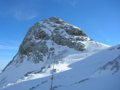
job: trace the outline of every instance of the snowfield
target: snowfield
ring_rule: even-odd
[[[112,49],[112,47],[105,49],[91,55],[88,55],[87,57],[87,53],[82,55],[83,54],[78,55],[78,54],[71,55],[65,58],[64,57],[65,61],[61,63],[55,65],[55,69],[56,69],[59,71],[54,74],[53,85],[54,89],[57,90],[95,90],[119,90],[120,88],[120,84],[119,86],[120,80],[120,73],[119,69],[118,71],[114,73],[115,68],[111,70],[112,64],[108,65],[108,67],[101,70],[101,67],[114,60],[120,55],[120,49],[116,49],[119,47],[117,46]],[[0,90],[16,90],[17,87],[17,90],[48,90],[50,89],[51,81],[51,77],[50,73],[47,72],[51,71],[49,69],[46,73],[42,74],[31,74],[30,76],[24,77],[24,79],[19,80],[19,82],[11,84],[10,84],[6,87]],[[118,58],[117,60],[119,64],[120,62],[120,58]],[[119,68],[120,68],[120,66],[116,67]],[[69,61],[70,59],[70,63]],[[81,57],[83,58],[80,58]]]

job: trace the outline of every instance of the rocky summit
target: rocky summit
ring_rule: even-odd
[[[16,56],[15,57],[17,57],[19,54],[19,60],[15,60],[17,59],[15,58],[13,60],[15,64],[24,62],[23,61],[25,56],[27,56],[27,60],[31,60],[35,63],[40,63],[38,62],[43,61],[43,59],[45,56],[48,60],[50,57],[52,51],[52,53],[56,53],[55,46],[56,45],[66,46],[67,47],[72,48],[79,51],[84,51],[86,48],[84,43],[81,42],[86,41],[92,40],[82,31],[82,30],[78,28],[67,23],[60,19],[55,17],[52,17],[45,20],[38,22],[30,28],[21,45],[20,46],[19,50]],[[12,63],[11,61],[10,63]]]

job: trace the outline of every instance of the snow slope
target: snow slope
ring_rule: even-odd
[[[120,49],[117,48],[120,47],[120,46],[117,46],[113,48],[112,47],[103,50],[88,56],[84,58],[80,58],[81,56],[81,54],[75,54],[69,57],[69,56],[65,58],[66,60],[62,63],[61,64],[63,69],[64,67],[65,71],[57,73],[54,75],[53,84],[54,90],[120,90],[120,84],[119,86],[120,80],[120,70],[119,72],[120,66]],[[32,74],[34,75],[30,75],[28,79],[24,81],[21,80],[19,83],[15,83],[12,85],[2,89],[0,90],[16,90],[17,87],[17,90],[50,90],[51,81],[51,77],[50,75],[46,76],[43,74],[44,77],[41,77],[40,74]],[[57,63],[55,68],[60,68],[62,67],[58,64]],[[70,57],[73,61],[72,60],[71,64],[68,64]],[[74,62],[75,59],[78,62]],[[117,63],[116,65],[114,62],[114,61]],[[31,78],[35,78],[33,79],[31,81]],[[69,65],[64,65],[67,64]],[[65,68],[67,67],[68,69]],[[84,55],[83,53],[82,55]],[[78,59],[80,60],[77,60]]]
[[[1,78],[0,76],[1,81],[0,83],[1,87],[6,87],[7,84],[20,82],[22,78],[23,81],[25,81],[30,79],[41,78],[48,76],[51,74],[52,64],[53,64],[53,60],[49,61],[47,61],[40,63],[36,63],[38,64],[28,61],[26,61],[26,60],[21,64],[19,64],[15,66],[14,65],[9,68],[9,69],[4,71],[4,72],[0,74]],[[67,67],[71,64],[82,60],[85,58],[86,58],[91,55],[107,47],[101,44],[98,45],[98,43],[93,41],[88,41],[90,42],[83,42],[87,44],[88,44],[89,47],[84,51],[77,51],[71,48],[60,46],[55,46],[59,53],[58,55],[53,58],[57,61],[55,66],[56,70],[56,73],[58,73],[71,69],[71,68]],[[94,46],[94,48],[90,48],[90,44],[92,46]],[[28,57],[24,58],[26,59]],[[47,67],[44,66],[49,66]],[[99,46],[99,50],[98,48]]]

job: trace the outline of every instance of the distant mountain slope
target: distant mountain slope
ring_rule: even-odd
[[[55,17],[52,17],[45,20],[39,22],[32,26],[25,37],[20,47],[18,52],[10,63],[5,67],[0,75],[0,88],[4,90],[16,90],[15,88],[22,90],[49,90],[50,88],[51,80],[52,82],[51,77],[53,78],[53,74],[55,74],[54,76],[53,83],[54,83],[52,88],[60,90],[68,90],[73,88],[77,90],[79,89],[75,86],[78,85],[80,86],[77,87],[82,88],[79,84],[80,83],[86,81],[91,81],[94,76],[96,77],[97,73],[103,69],[100,68],[104,67],[108,67],[103,65],[109,63],[109,61],[113,60],[118,57],[119,50],[114,47],[113,51],[109,46],[99,43],[93,40],[89,37],[80,29],[67,23],[62,20]]]

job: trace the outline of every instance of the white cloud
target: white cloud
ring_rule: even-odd
[[[37,17],[39,12],[38,13],[37,7],[38,9],[38,2],[36,2],[40,0],[19,0],[21,1],[17,0],[13,0],[11,4],[11,1],[8,1],[7,3],[4,1],[2,6],[0,2],[0,16],[3,17],[10,17],[14,18],[18,20],[29,20],[33,19]]]
[[[18,48],[19,47],[10,46],[0,45],[0,50],[17,50]]]
[[[73,0],[69,3],[74,7],[77,5],[78,1],[77,0]]]
[[[78,4],[78,0],[53,0],[59,3],[65,3],[70,5],[74,7]]]
[[[36,18],[38,16],[36,12],[32,11],[22,10],[14,10],[13,15],[17,20],[30,20]]]

